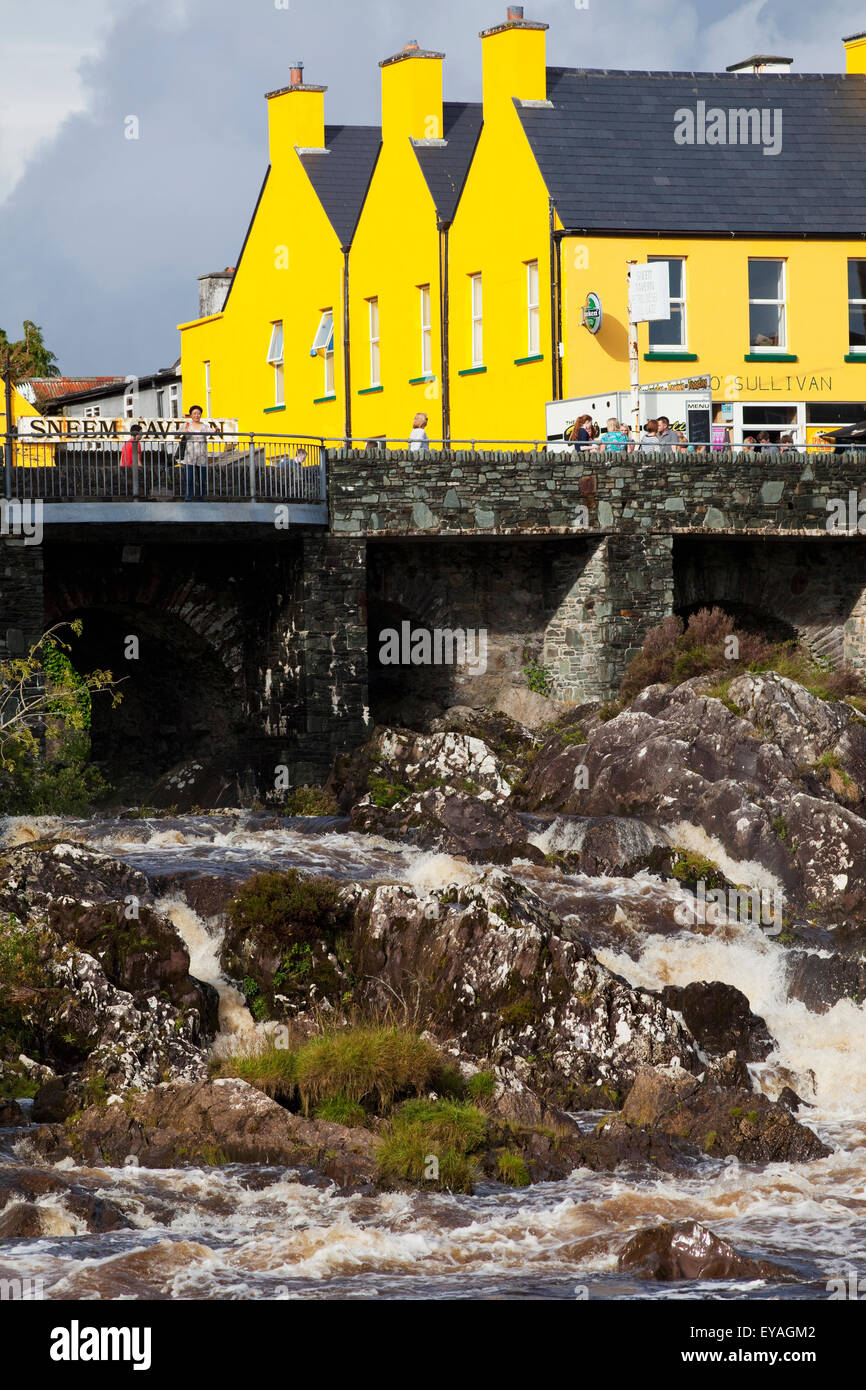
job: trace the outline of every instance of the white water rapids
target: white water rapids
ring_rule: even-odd
[[[471,1198],[428,1193],[338,1196],[332,1188],[303,1185],[286,1169],[82,1170],[63,1164],[76,1181],[120,1205],[133,1229],[89,1235],[56,1196],[46,1199],[45,1234],[0,1245],[0,1278],[42,1277],[48,1298],[534,1297],[573,1299],[587,1288],[591,1297],[670,1298],[671,1286],[639,1283],[617,1272],[617,1255],[625,1233],[660,1220],[696,1218],[749,1254],[776,1259],[799,1272],[795,1286],[677,1284],[675,1296],[825,1298],[827,1280],[851,1269],[866,1277],[866,1012],[850,999],[817,1016],[786,994],[785,949],[757,928],[728,924],[703,934],[678,928],[672,915],[683,891],[644,872],[632,878],[591,878],[520,864],[511,869],[561,915],[589,925],[599,960],[638,988],[718,979],[742,989],[778,1044],[776,1051],[752,1073],[772,1097],[787,1083],[815,1106],[799,1113],[835,1151],[816,1163],[755,1168],[701,1158],[687,1177],[621,1170],[612,1174],[577,1171],[568,1180],[515,1191],[486,1184]],[[148,822],[10,821],[5,843],[22,843],[48,834],[79,841],[141,868],[156,881],[160,907],[169,913],[190,950],[192,973],[220,990],[220,1029],[233,1035],[255,1028],[239,992],[220,974],[218,929],[187,905],[182,878],[191,872],[241,877],[266,867],[296,867],[346,880],[401,880],[421,892],[480,877],[484,867],[321,826],[260,828],[237,815]],[[0,1167],[27,1162],[27,1139],[0,1130]]]

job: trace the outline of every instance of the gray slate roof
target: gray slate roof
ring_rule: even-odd
[[[550,68],[548,72],[548,106],[515,104],[565,229],[715,233],[735,232],[779,236],[861,236],[866,234],[866,75],[650,73]],[[777,156],[764,155],[761,145],[679,145],[674,142],[674,113],[685,106],[695,111],[697,100],[704,100],[708,108],[779,108],[782,112],[782,149]]]
[[[445,102],[443,106],[443,143],[433,144],[415,143],[415,151],[441,221],[450,223],[453,219],[481,130],[483,109],[481,103],[457,103]]]
[[[343,248],[351,245],[381,145],[381,130],[377,127],[353,126],[330,126],[325,128],[325,145],[328,152],[305,152],[299,156]]]

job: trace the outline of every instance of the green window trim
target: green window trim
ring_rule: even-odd
[[[750,353],[744,355],[744,361],[753,363],[768,362],[796,362],[799,360],[797,355],[785,353]]]
[[[285,411],[287,405],[283,404],[267,408],[264,408],[263,413],[273,413]]]
[[[469,376],[479,374],[483,374],[487,372],[487,366],[478,366],[458,371],[458,375],[461,377]]]
[[[539,353],[514,360],[514,365],[523,365],[543,361],[544,359],[544,354]]]
[[[671,352],[651,350],[643,354],[643,361],[698,361],[698,354],[685,351],[669,351]]]
[[[359,389],[357,393],[360,396],[382,392],[384,389],[382,385],[378,385],[365,388]]]
[[[336,401],[337,398],[336,393],[313,399],[313,404],[321,404]]]
[[[866,349],[859,352],[846,354],[843,360],[847,363],[859,363],[866,364]]]
[[[412,385],[421,384],[428,384],[436,381],[436,376],[431,374],[409,379],[408,384]]]

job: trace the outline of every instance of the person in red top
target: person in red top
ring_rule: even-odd
[[[134,423],[130,428],[130,438],[124,443],[121,454],[120,463],[121,468],[135,468],[135,472],[130,476],[132,495],[137,497],[142,476],[138,470],[143,469],[143,459],[141,444],[142,426]]]

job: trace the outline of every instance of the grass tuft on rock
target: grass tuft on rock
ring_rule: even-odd
[[[277,936],[288,944],[293,940],[300,943],[332,938],[342,923],[344,913],[340,898],[340,884],[329,878],[305,878],[295,868],[282,872],[259,873],[242,885],[228,906],[228,914],[233,926],[243,930],[262,929]]]
[[[388,1133],[384,1136],[378,1152],[379,1179],[386,1184],[410,1183],[441,1191],[472,1193],[477,1175],[479,1162],[472,1156],[484,1146],[487,1135],[487,1118],[474,1106],[465,1102],[442,1100],[408,1101],[395,1112]]]

